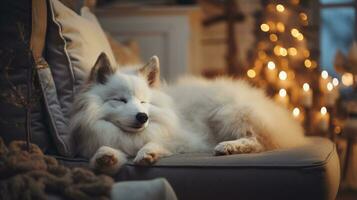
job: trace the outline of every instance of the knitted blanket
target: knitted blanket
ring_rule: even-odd
[[[49,195],[53,195],[61,197],[65,199],[74,199],[78,200],[85,199],[110,199],[110,192],[114,182],[112,178],[104,175],[96,175],[92,172],[83,168],[69,168],[58,164],[57,159],[43,154],[39,147],[35,144],[31,144],[30,151],[26,151],[26,143],[23,141],[14,141],[6,146],[0,137],[0,199],[9,199],[13,200],[20,199],[35,199],[37,200],[48,199]]]

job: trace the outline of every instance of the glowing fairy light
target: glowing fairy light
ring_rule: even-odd
[[[326,86],[328,91],[332,91],[333,89],[333,85],[330,81],[329,84],[328,82]]]
[[[344,73],[341,78],[342,84],[348,87],[349,86],[353,85],[353,80],[354,82],[353,78],[353,74],[349,73]]]
[[[287,91],[286,90],[282,88],[282,89],[279,90],[279,96],[284,97],[287,95]]]
[[[290,47],[288,50],[289,55],[294,56],[298,55],[297,54],[297,49],[293,47]]]
[[[255,78],[256,77],[256,73],[255,70],[251,69],[250,68],[247,72],[247,76],[250,78]]]
[[[296,38],[297,38],[300,33],[296,28],[292,28],[294,29],[291,29],[291,35]]]
[[[294,117],[298,117],[300,114],[300,109],[296,107],[294,108],[292,113]]]
[[[276,10],[279,12],[283,12],[285,9],[285,7],[281,4],[277,4],[276,6]]]
[[[308,19],[307,14],[302,12],[299,14],[300,19],[304,21],[307,21]]]
[[[279,50],[280,55],[282,56],[286,56],[288,52],[287,52],[286,48],[281,47]]]
[[[301,40],[305,39],[304,38],[303,34],[300,33],[296,38],[301,41]]]
[[[324,70],[321,72],[321,76],[323,79],[327,79],[328,77],[328,72],[325,70]]]
[[[306,68],[310,68],[312,65],[312,63],[310,59],[305,59],[304,64]]]
[[[273,61],[269,61],[267,65],[268,69],[270,70],[274,70],[276,67],[275,63]]]
[[[337,78],[333,78],[332,82],[333,86],[337,87],[339,84],[339,80]]]
[[[280,55],[280,50],[281,46],[277,45],[276,45],[273,50],[275,55],[278,55],[276,56]]]
[[[310,87],[308,83],[304,83],[303,86],[303,90],[306,92],[310,90]]]
[[[270,34],[269,38],[272,42],[276,42],[278,40],[278,36],[275,34]]]
[[[279,75],[279,79],[282,80],[286,80],[287,78],[287,73],[284,71],[280,71],[278,77]]]
[[[265,23],[263,23],[263,25],[262,23],[260,27],[263,32],[268,32],[270,29],[269,25]]]
[[[322,115],[326,115],[327,113],[327,108],[325,107],[321,107],[320,112]]]

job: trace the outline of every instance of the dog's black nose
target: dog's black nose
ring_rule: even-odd
[[[141,123],[141,124],[145,124],[143,123],[147,122],[148,118],[148,115],[145,113],[139,112],[141,113],[137,113],[136,117],[137,121]]]

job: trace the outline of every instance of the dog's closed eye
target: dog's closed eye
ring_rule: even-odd
[[[127,103],[127,99],[125,98],[114,98],[110,100],[121,102],[124,103]]]

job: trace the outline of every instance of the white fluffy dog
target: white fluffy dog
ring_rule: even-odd
[[[151,164],[160,158],[174,154],[188,152],[210,152],[214,151],[216,155],[222,155],[246,153],[254,153],[279,148],[288,148],[303,144],[305,140],[302,128],[290,115],[286,110],[277,105],[260,90],[252,87],[243,81],[237,81],[223,78],[211,81],[197,78],[186,78],[171,86],[160,86],[158,57],[154,56],[146,65],[139,69],[133,69],[113,70],[104,54],[101,54],[91,72],[88,82],[76,99],[72,110],[71,127],[80,155],[91,159],[91,166],[98,171],[109,174],[115,174],[129,157],[134,157],[134,162],[140,164]]]

